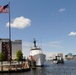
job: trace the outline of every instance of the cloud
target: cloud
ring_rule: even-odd
[[[71,32],[70,31],[69,36],[76,36],[76,32]]]
[[[14,28],[22,29],[31,25],[31,20],[27,18],[25,18],[22,16],[20,17],[18,17],[12,20],[12,22],[10,24],[11,27]],[[9,22],[5,25],[8,27],[9,27]]]
[[[67,9],[64,8],[61,8],[60,7],[59,12],[63,12]]]
[[[61,41],[52,41],[51,43],[50,41],[50,46],[57,48],[58,48],[62,47],[60,45]]]

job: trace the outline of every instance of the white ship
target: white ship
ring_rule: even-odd
[[[36,46],[36,40],[34,38],[33,44],[34,42],[34,46],[35,47],[31,48],[30,53],[30,57],[31,55],[36,62],[36,66],[43,66],[44,64],[46,55],[44,54],[43,53],[41,48]]]

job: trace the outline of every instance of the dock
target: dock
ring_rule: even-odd
[[[19,62],[19,63],[16,61],[12,61],[10,65],[10,62],[6,62],[8,61],[4,62],[1,64],[0,65],[0,73],[10,73],[23,72],[30,71],[31,70],[29,66],[28,61],[24,62]]]

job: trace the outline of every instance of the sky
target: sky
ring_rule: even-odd
[[[47,55],[45,56],[50,56],[52,52],[53,53],[61,53],[66,54],[71,53],[76,54],[76,0],[5,0],[0,0],[0,6],[3,6],[9,3],[9,1],[10,1],[10,12],[11,28],[11,39],[14,40],[22,40],[22,51],[24,56],[29,56],[29,54],[31,47],[33,43],[33,39],[34,37],[37,41],[37,45],[42,48],[43,53]],[[9,13],[1,13],[0,16],[0,38],[9,38],[9,31],[8,27],[9,21]]]

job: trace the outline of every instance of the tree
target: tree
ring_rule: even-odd
[[[18,61],[22,61],[23,57],[23,54],[21,50],[18,50],[16,54],[16,60]]]
[[[21,50],[18,50],[16,54],[16,59],[20,65],[20,60],[21,62],[23,58],[23,54]],[[21,67],[22,69],[22,66]]]
[[[2,72],[3,70],[3,66],[2,65],[5,58],[3,53],[1,52],[0,51],[0,55],[1,67]]]

